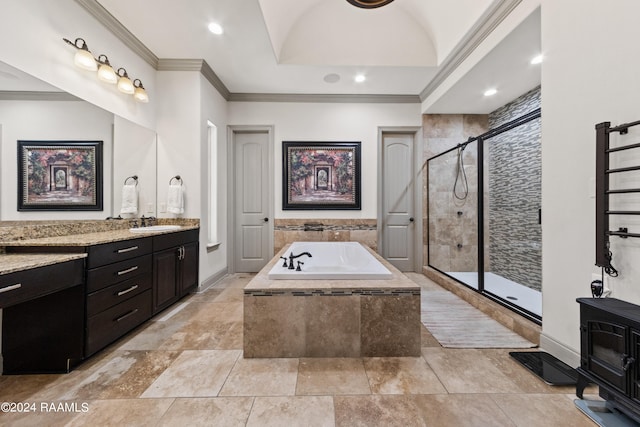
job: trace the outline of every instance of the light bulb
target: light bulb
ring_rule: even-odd
[[[134,99],[135,99],[140,102],[144,103],[148,103],[149,102],[149,98],[144,87],[143,87],[142,83],[139,79],[135,79],[133,83],[134,88],[135,86],[134,95]]]
[[[118,68],[117,74],[119,77],[117,85],[118,90],[126,94],[134,94],[134,87],[132,81],[128,77],[126,70],[123,68]]]
[[[102,81],[111,84],[116,84],[118,80],[118,76],[111,66],[106,55],[100,55],[97,60],[99,64],[98,71],[98,78]]]
[[[96,62],[91,53],[87,50],[82,49],[78,49],[74,57],[74,62],[77,67],[90,71],[97,71],[97,66]]]

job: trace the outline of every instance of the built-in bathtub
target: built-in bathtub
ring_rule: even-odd
[[[274,280],[377,280],[390,279],[394,276],[380,261],[358,242],[293,242],[283,255],[286,260],[277,263],[269,270],[268,278]],[[284,264],[289,262],[289,255],[298,255],[305,252],[310,253],[313,257],[302,256],[293,260],[294,268]],[[299,261],[301,271],[296,271]]]
[[[244,312],[243,333],[245,358],[292,357],[416,357],[420,355],[420,287],[372,250],[356,242],[295,242],[281,250],[245,287],[243,302]],[[335,261],[325,261],[332,255],[362,250],[387,272],[375,278],[335,278],[314,276],[314,269],[324,264],[341,265]],[[283,262],[292,252],[295,256],[301,252],[311,252],[311,259],[305,256],[295,259],[304,262],[301,272],[292,271],[282,267]],[[285,280],[270,278],[271,271],[287,274]],[[345,274],[343,270],[332,273]],[[318,260],[316,265],[310,260]]]

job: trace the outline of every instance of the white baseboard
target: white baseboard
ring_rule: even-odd
[[[202,292],[204,291],[213,285],[221,279],[228,274],[228,268],[226,267],[221,270],[217,272],[210,276],[206,279],[201,282],[198,288],[198,292]]]
[[[540,348],[545,351],[551,354],[565,363],[574,368],[580,366],[580,354],[573,349],[568,347],[548,336],[543,332],[540,336]]]

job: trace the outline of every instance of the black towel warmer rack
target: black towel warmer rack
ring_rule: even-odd
[[[640,233],[633,233],[622,227],[617,230],[610,230],[609,219],[611,215],[640,215],[640,211],[626,210],[610,210],[609,203],[609,195],[614,194],[640,193],[640,188],[614,189],[609,189],[609,178],[611,174],[636,171],[640,171],[640,165],[617,168],[610,168],[610,154],[632,149],[640,148],[640,143],[631,144],[610,148],[610,134],[616,132],[623,135],[628,133],[630,127],[640,125],[640,120],[611,127],[611,122],[603,122],[596,125],[596,246],[596,266],[602,267],[605,272],[613,277],[619,274],[612,265],[612,256],[609,239],[610,236],[618,236],[622,238],[632,237],[636,238],[640,237]]]

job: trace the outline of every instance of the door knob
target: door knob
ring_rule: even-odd
[[[268,217],[265,217],[264,220],[264,222],[268,222],[269,221]]]
[[[410,222],[414,222],[414,218],[412,217],[410,217],[409,220]]]

